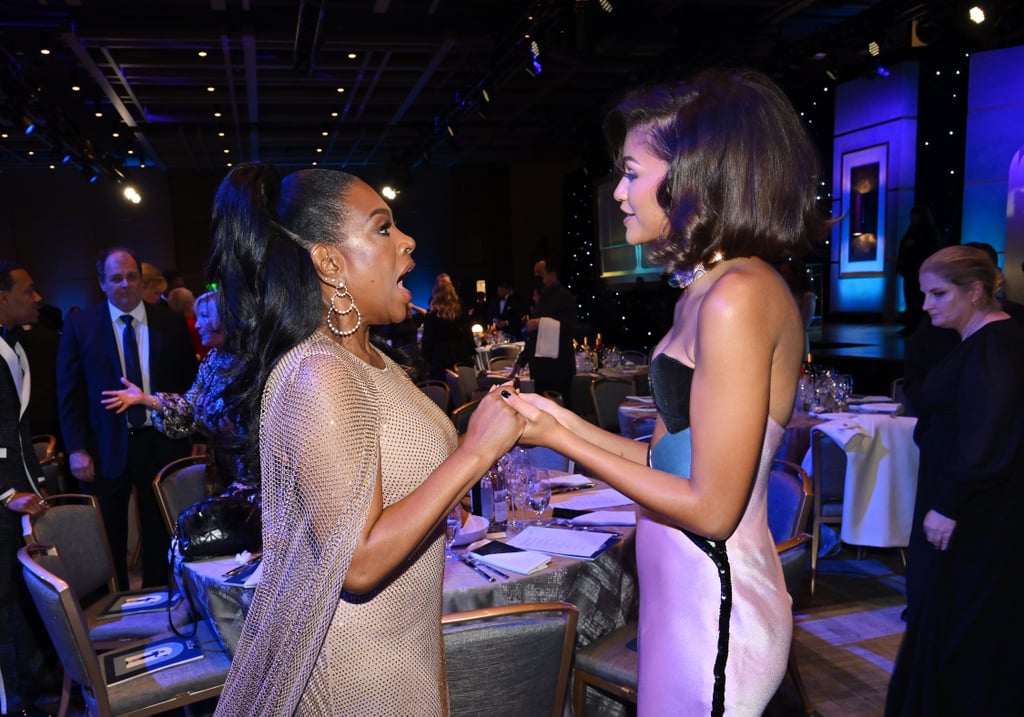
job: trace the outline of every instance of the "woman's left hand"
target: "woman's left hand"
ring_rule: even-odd
[[[118,415],[134,404],[143,402],[148,396],[137,386],[127,379],[122,377],[121,382],[127,387],[119,390],[106,390],[101,393],[106,397],[100,401],[107,410],[115,410]]]
[[[956,521],[945,516],[939,513],[934,510],[930,510],[923,519],[923,527],[926,538],[937,550],[943,551],[947,550],[952,535],[956,526]]]

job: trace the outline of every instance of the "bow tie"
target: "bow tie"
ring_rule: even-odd
[[[11,346],[12,350],[18,342],[22,334],[22,329],[19,327],[10,328],[4,327],[0,327],[0,338],[2,338]]]

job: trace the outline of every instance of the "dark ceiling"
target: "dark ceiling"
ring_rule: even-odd
[[[599,141],[601,111],[627,87],[646,81],[680,76],[709,65],[750,65],[769,71],[792,94],[811,83],[843,81],[920,50],[910,47],[913,24],[931,47],[998,46],[1020,42],[1020,2],[1004,2],[989,11],[987,27],[970,35],[964,2],[909,2],[905,0],[704,0],[92,0],[4,0],[0,9],[0,170],[65,163],[115,178],[141,163],[162,168],[221,168],[230,162],[261,159],[288,169],[318,163],[332,166],[402,168],[581,156]],[[866,50],[870,39],[879,42],[881,56],[874,60]]]

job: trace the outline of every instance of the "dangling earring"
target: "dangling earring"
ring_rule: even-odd
[[[333,296],[331,297],[329,309],[326,319],[327,327],[336,335],[342,337],[346,337],[355,333],[361,327],[361,313],[356,305],[354,298],[347,289],[343,281],[339,279]],[[332,320],[332,315],[345,316],[353,312],[354,310],[357,318],[356,323],[354,327],[348,330],[343,330],[335,326]],[[349,302],[349,306],[343,310],[336,308],[336,302],[345,300],[346,298]]]

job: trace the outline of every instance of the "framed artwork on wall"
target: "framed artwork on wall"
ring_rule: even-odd
[[[889,144],[884,143],[842,153],[841,175],[840,276],[883,275],[886,249],[886,230],[885,226]]]

